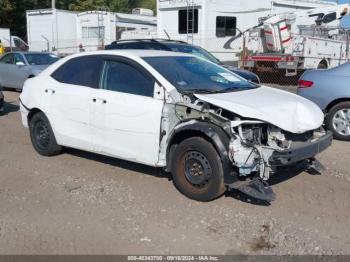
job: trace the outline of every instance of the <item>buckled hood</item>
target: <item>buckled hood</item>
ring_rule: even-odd
[[[324,119],[324,115],[317,105],[306,99],[291,93],[273,88],[262,86],[262,87],[250,90],[224,93],[210,94],[195,94],[196,97],[201,100],[237,114],[243,117],[257,119],[274,125],[286,131],[293,133],[302,133],[319,128],[322,124]]]

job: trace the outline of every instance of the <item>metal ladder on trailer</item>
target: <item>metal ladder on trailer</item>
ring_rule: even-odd
[[[195,15],[194,8],[194,0],[186,0],[187,4],[187,31],[186,29],[187,34],[186,34],[188,44],[191,40],[192,45],[193,44],[194,36]]]
[[[105,30],[104,21],[104,15],[107,15],[109,11],[109,9],[110,8],[102,6],[104,7],[98,7],[97,9],[97,13],[98,31],[98,49],[100,50],[104,49]]]

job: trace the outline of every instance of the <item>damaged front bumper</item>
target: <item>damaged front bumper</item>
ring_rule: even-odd
[[[332,132],[328,131],[324,136],[320,138],[315,141],[305,142],[298,145],[294,147],[285,150],[277,151],[277,150],[273,152],[269,159],[269,166],[284,166],[291,165],[303,160],[312,158],[313,157],[327,148],[332,144]]]
[[[315,169],[315,171],[320,172],[316,168],[318,162],[315,158],[316,155],[329,147],[332,143],[332,133],[318,130],[314,131],[312,137],[306,141],[298,139],[298,135],[294,135],[295,139],[285,141],[284,133],[275,132],[271,129],[269,142],[265,145],[257,144],[249,146],[244,145],[240,139],[232,139],[230,145],[230,157],[232,164],[238,168],[240,178],[246,177],[244,180],[240,179],[229,185],[229,188],[238,190],[251,197],[269,202],[275,199],[275,194],[269,186],[267,182],[270,178],[270,174],[276,172],[278,167],[289,166],[307,160],[307,170]],[[277,142],[285,142],[281,147],[272,144],[277,139],[281,139]],[[240,137],[243,137],[244,133],[240,131]]]

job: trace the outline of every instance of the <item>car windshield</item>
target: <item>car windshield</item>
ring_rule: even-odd
[[[221,66],[212,63],[206,60],[192,56],[162,56],[160,57],[146,57],[143,59],[154,68],[165,78],[176,87],[179,92],[184,93],[212,93],[229,92],[245,90],[260,87],[252,83],[226,69]]]
[[[29,65],[49,65],[59,60],[59,57],[56,56],[52,54],[25,54],[26,60],[28,61]]]
[[[216,64],[221,64],[221,62],[214,56],[204,49],[199,47],[188,45],[179,44],[171,43],[165,43],[166,46],[172,50],[170,51],[178,52],[189,53],[200,57],[208,60]]]

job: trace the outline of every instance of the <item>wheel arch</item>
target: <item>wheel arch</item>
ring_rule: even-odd
[[[224,180],[225,184],[230,184],[237,180],[237,176],[232,167],[231,163],[229,159],[229,146],[230,138],[228,134],[220,127],[214,124],[206,122],[202,122],[197,120],[191,120],[186,122],[182,123],[175,127],[173,131],[168,140],[167,149],[167,153],[166,157],[167,161],[166,171],[170,172],[172,169],[171,162],[172,155],[174,150],[179,143],[184,140],[191,137],[201,137],[203,138],[212,144],[221,158],[224,172]]]
[[[327,60],[328,59],[323,58],[319,63],[317,67],[319,69],[328,69],[329,63]]]
[[[350,97],[342,97],[344,98],[339,98],[334,100],[327,105],[325,109],[325,112],[328,113],[332,107],[342,102],[350,102]]]
[[[38,108],[32,108],[31,110],[30,108],[27,118],[28,124],[32,118],[35,114],[40,112],[44,113],[43,111]]]

